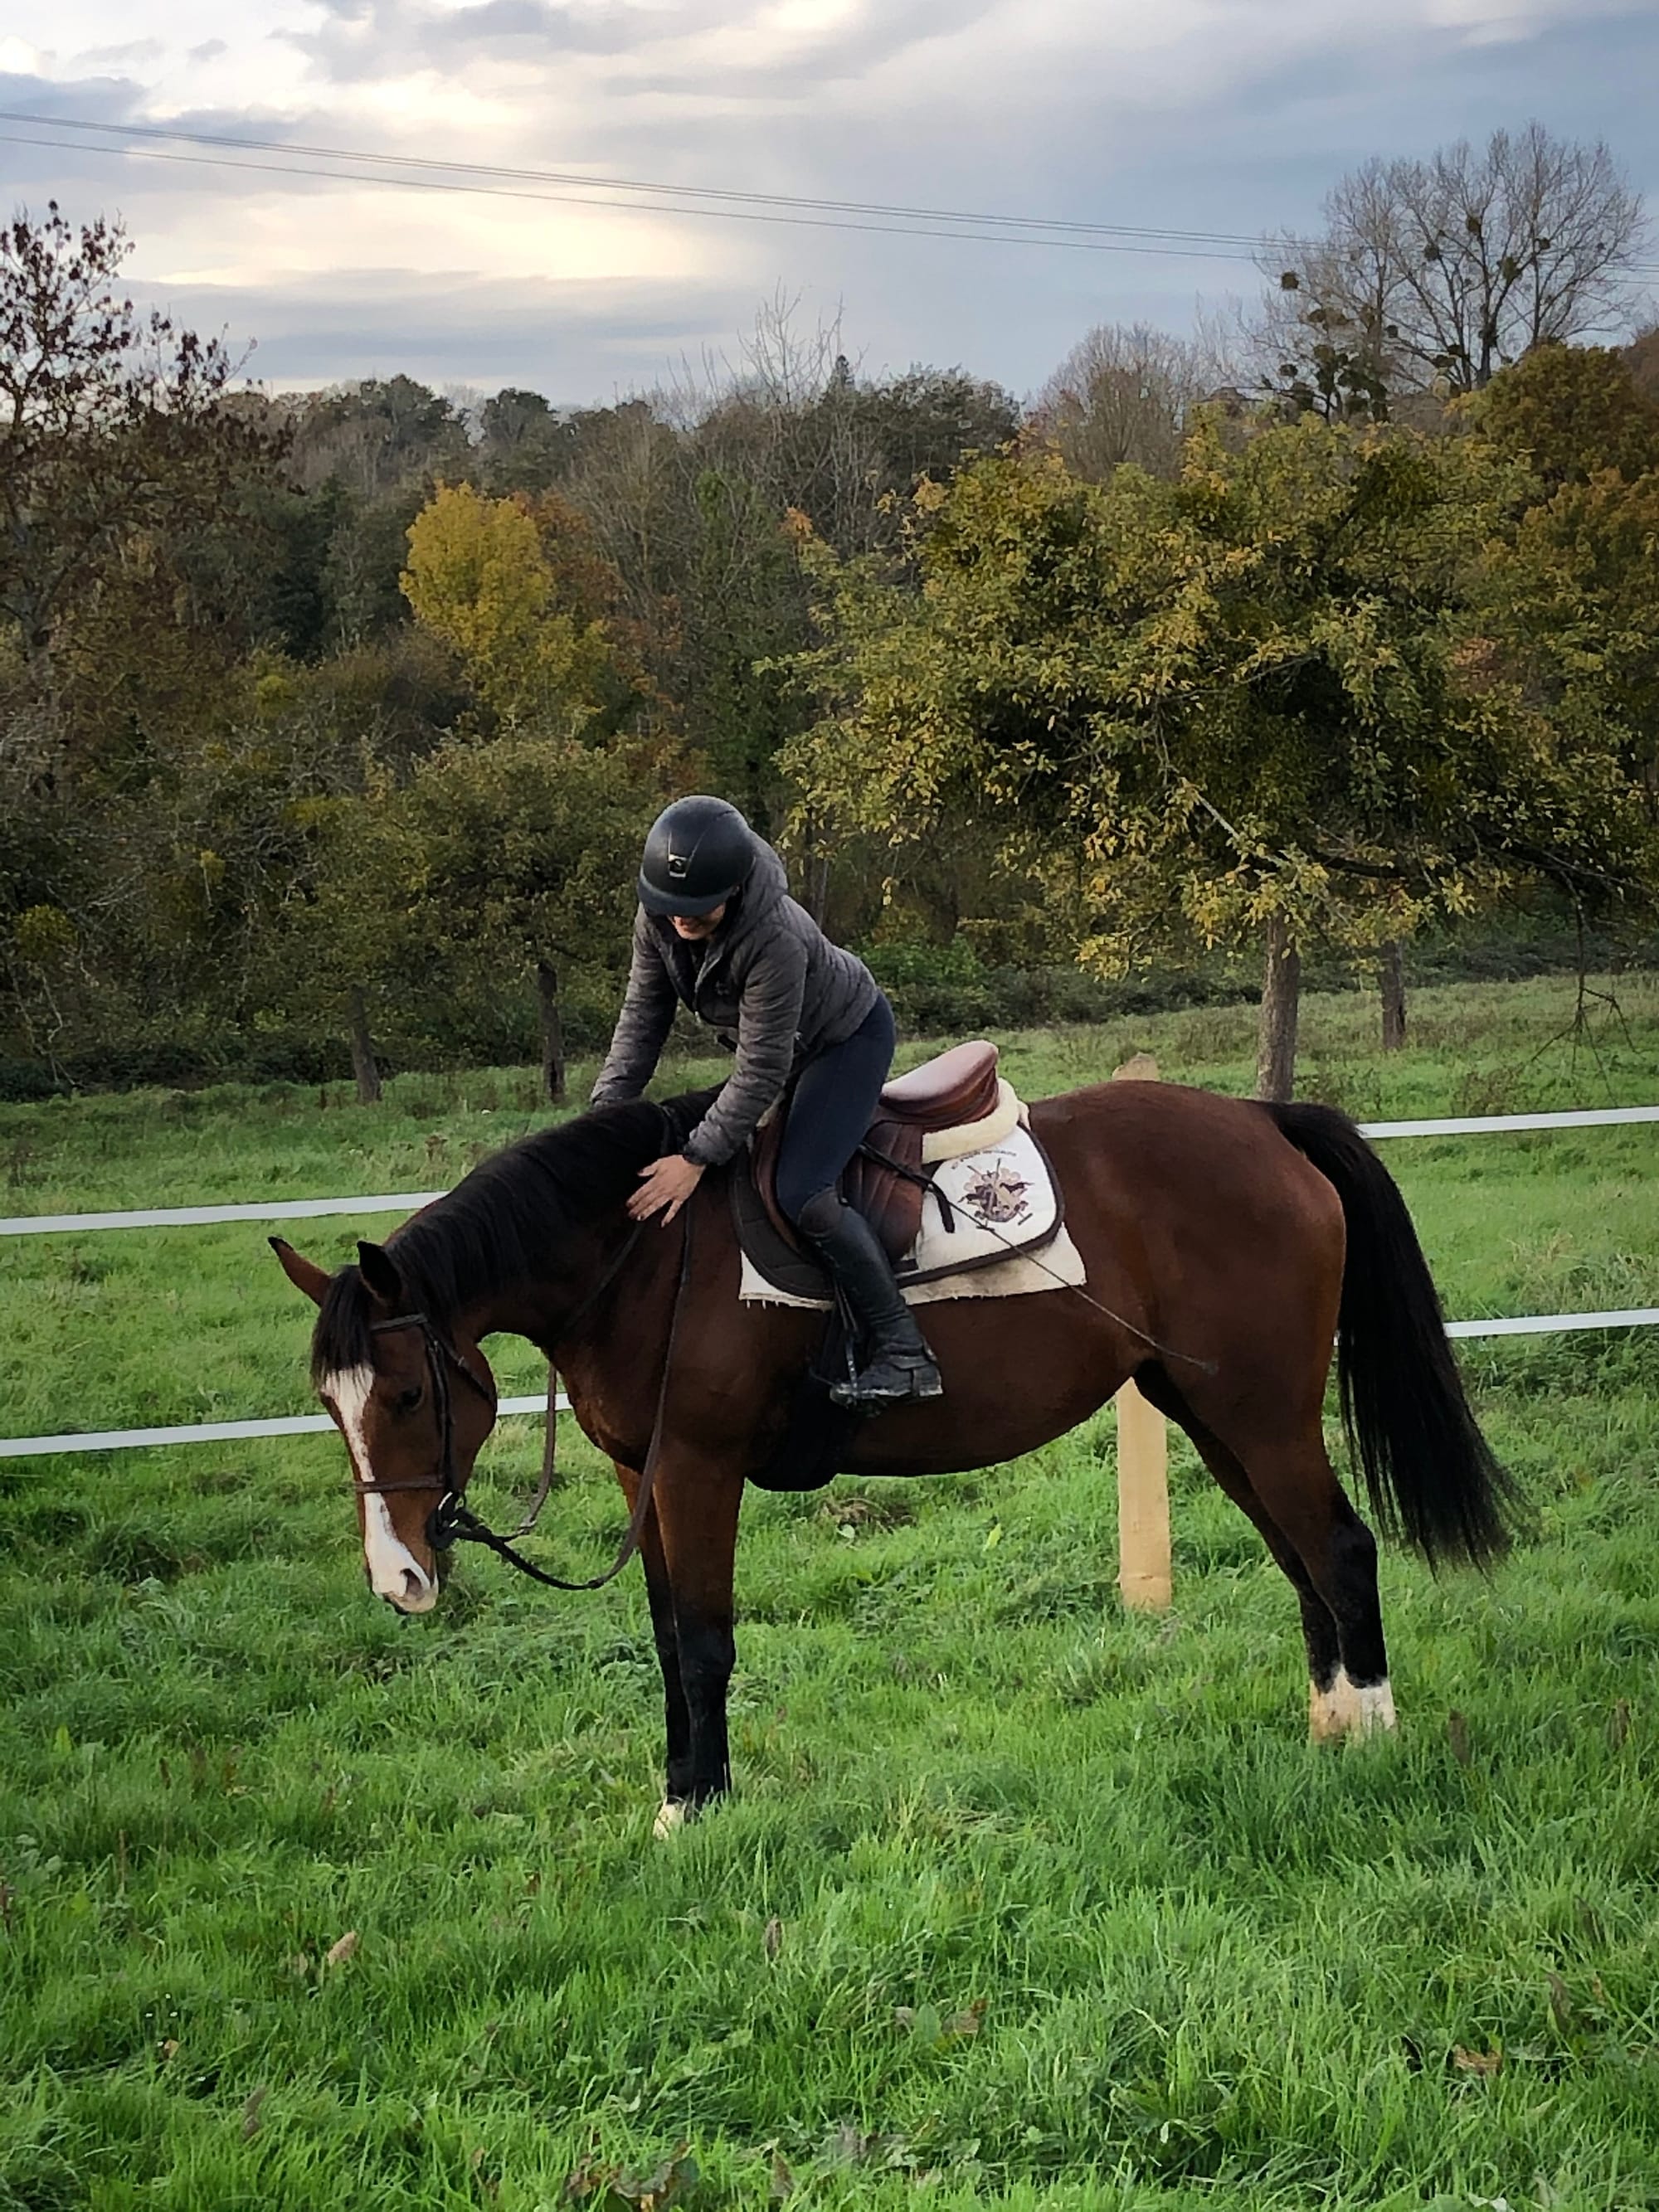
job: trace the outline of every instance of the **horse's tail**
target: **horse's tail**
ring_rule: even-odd
[[[1310,1103],[1268,1103],[1265,1109],[1283,1133],[1336,1188],[1346,1219],[1347,1247],[1340,1308],[1338,1344],[1341,1411],[1347,1438],[1379,1525],[1417,1549],[1432,1565],[1443,1559],[1480,1565],[1502,1553],[1523,1513],[1519,1492],[1476,1425],[1446,1334],[1441,1304],[1405,1201],[1391,1176],[1351,1120],[1334,1109]]]

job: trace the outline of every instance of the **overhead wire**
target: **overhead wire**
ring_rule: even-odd
[[[588,174],[584,172],[444,160],[437,157],[258,138],[243,134],[208,134],[166,126],[109,123],[86,118],[46,117],[0,109],[0,122],[99,133],[125,138],[162,139],[184,143],[382,164],[508,179],[683,197],[811,210],[1062,231],[1157,240],[1255,246],[1255,234],[1158,226],[1128,225],[896,204],[875,203]]]
[[[94,131],[125,139],[156,137],[220,150],[200,154],[169,152],[149,144],[104,145],[63,137],[43,137],[0,131],[0,143],[272,174],[617,210],[654,205],[679,215],[886,235],[909,235],[1144,256],[1245,262],[1255,259],[1254,243],[1242,234],[1211,233],[764,193],[441,160],[416,156],[34,116],[0,109],[0,122],[28,124],[35,130]],[[246,159],[250,153],[283,153],[307,158],[283,162]],[[319,164],[343,161],[376,167],[349,171]],[[654,196],[648,203],[599,195],[632,192]]]
[[[1055,247],[1068,250],[1259,264],[1265,241],[1257,234],[1170,226],[1147,226],[780,193],[587,173],[576,170],[507,166],[276,139],[0,110],[0,121],[35,130],[94,134],[121,143],[105,146],[82,137],[34,137],[0,131],[0,143],[61,151],[112,154],[180,165],[217,167],[257,173],[628,211],[653,205],[675,215],[873,234]],[[216,149],[197,155],[167,152],[142,139]],[[1632,275],[1659,275],[1659,263],[1628,264]],[[241,158],[252,153],[299,157],[276,162]],[[335,161],[362,165],[349,171],[320,165]]]

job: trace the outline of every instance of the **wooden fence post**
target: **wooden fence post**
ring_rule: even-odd
[[[1167,1610],[1172,1599],[1170,1529],[1167,1482],[1167,1431],[1164,1419],[1130,1382],[1116,1395],[1120,1538],[1120,1590],[1127,1608],[1142,1610]],[[1139,1054],[1115,1071],[1115,1079],[1158,1080],[1158,1063],[1150,1054]]]

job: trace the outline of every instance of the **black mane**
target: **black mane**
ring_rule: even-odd
[[[646,1164],[678,1148],[715,1094],[702,1091],[657,1104],[642,1101],[592,1109],[570,1121],[522,1138],[486,1158],[453,1188],[395,1230],[386,1246],[404,1280],[408,1306],[424,1312],[442,1330],[471,1299],[490,1285],[534,1279],[548,1273],[550,1257],[573,1231],[620,1207]],[[319,1310],[311,1349],[313,1379],[370,1364],[375,1301],[356,1264],[335,1274]]]

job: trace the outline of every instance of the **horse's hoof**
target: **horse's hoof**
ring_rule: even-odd
[[[1309,1707],[1309,1740],[1315,1743],[1338,1741],[1347,1735],[1356,1724],[1358,1715],[1356,1691],[1345,1670],[1339,1666],[1329,1686],[1322,1690],[1310,1681]]]
[[[1398,1729],[1397,1716],[1389,1681],[1386,1676],[1377,1684],[1356,1686],[1352,1692],[1356,1703],[1356,1717],[1351,1733],[1360,1739],[1380,1734],[1392,1734]]]
[[[1310,1684],[1309,1717],[1310,1741],[1358,1741],[1397,1729],[1397,1718],[1390,1684],[1385,1676],[1379,1683],[1357,1686],[1340,1667],[1328,1689],[1322,1690]]]
[[[654,1840],[661,1841],[672,1837],[684,1827],[687,1821],[689,1808],[684,1802],[665,1799],[655,1819],[652,1832]]]

